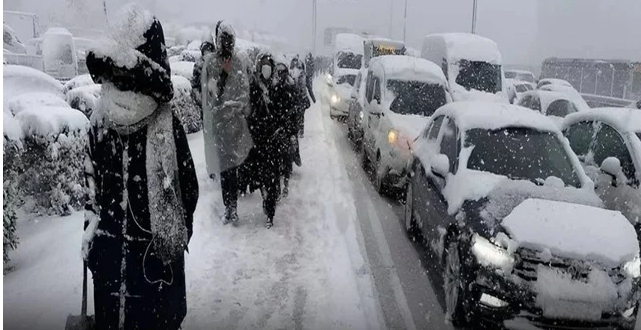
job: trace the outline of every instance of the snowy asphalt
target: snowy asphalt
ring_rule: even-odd
[[[361,165],[360,159],[347,135],[346,127],[342,124],[332,120],[326,114],[323,118],[326,132],[332,132],[341,159],[348,173],[361,227],[365,249],[386,323],[388,329],[432,329],[437,330],[454,329],[444,318],[444,299],[441,288],[442,280],[423,246],[410,240],[404,228],[403,217],[403,205],[395,198],[383,197],[377,193]]]

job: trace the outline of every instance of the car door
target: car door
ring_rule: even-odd
[[[414,197],[415,213],[421,220],[428,219],[434,211],[428,197],[428,180],[425,169],[429,168],[429,164],[424,164],[419,160],[414,172],[416,176],[416,180],[413,180],[414,184],[413,189]],[[431,150],[432,146],[437,145],[440,130],[446,116],[440,116],[435,118],[431,125],[424,133],[422,137],[423,140],[419,147],[415,152],[418,154],[423,155],[428,159],[432,158],[439,149]]]
[[[381,104],[381,79],[375,75],[373,75],[372,82],[372,97],[369,103],[367,116],[368,116],[365,139],[369,148],[369,153],[370,159],[375,160],[376,158],[376,152],[377,140],[380,139],[380,127],[381,117],[383,116]]]
[[[372,70],[368,71],[366,80],[365,95],[363,106],[363,112],[364,112],[362,124],[363,134],[363,149],[366,155],[369,157],[370,141],[369,125],[370,117],[369,115],[371,103],[373,99],[374,80]]]
[[[430,206],[430,212],[427,223],[424,223],[422,233],[429,243],[435,253],[442,254],[442,249],[444,236],[453,218],[448,213],[448,204],[444,197],[443,193],[446,183],[446,179],[435,173],[430,169],[425,169],[426,183],[425,197]],[[448,156],[450,164],[449,169],[449,173],[455,174],[458,168],[459,134],[457,127],[452,119],[446,118],[441,129],[438,144],[439,153]]]
[[[359,113],[360,111],[358,103],[359,95],[361,88],[362,73],[359,72],[355,79],[354,84],[353,90],[350,95],[348,112],[350,129],[355,129],[355,124],[359,118]]]

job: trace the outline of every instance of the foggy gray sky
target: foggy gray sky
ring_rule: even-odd
[[[641,60],[641,0],[479,0],[477,32],[498,42],[506,63],[523,64],[538,64],[542,58],[547,56],[616,58]],[[138,0],[164,20],[182,23],[195,22],[213,22],[225,18],[235,24],[270,32],[287,38],[295,46],[303,49],[312,47],[311,36],[312,0]],[[322,46],[324,28],[330,26],[345,27],[366,30],[387,36],[390,22],[390,7],[393,2],[393,38],[402,40],[404,0],[318,0],[318,46]],[[407,44],[420,49],[423,35],[436,32],[469,32],[471,27],[472,0],[408,0],[407,31]],[[5,9],[36,11],[44,19],[57,6],[63,6],[66,0],[3,0]],[[112,11],[129,0],[107,0],[108,8]],[[85,2],[97,8],[102,1],[94,0],[73,0]]]

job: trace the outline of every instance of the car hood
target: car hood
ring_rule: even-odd
[[[403,115],[395,113],[388,111],[386,114],[394,128],[401,133],[411,141],[415,139],[426,126],[429,120],[429,117],[418,115]]]
[[[466,90],[463,86],[453,84],[452,88],[452,97],[454,101],[481,101],[503,103],[509,103],[506,93],[502,92],[498,92],[495,94],[490,93],[477,90]]]
[[[529,198],[516,206],[512,212],[503,219],[502,226],[510,237],[520,246],[541,251],[549,250],[553,255],[581,260],[591,260],[614,267],[631,260],[639,254],[639,247],[634,229],[627,219],[619,212],[591,206],[533,198]]]

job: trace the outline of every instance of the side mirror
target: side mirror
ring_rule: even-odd
[[[606,174],[610,175],[612,177],[613,183],[616,183],[618,178],[622,175],[622,169],[620,161],[615,157],[607,157],[602,163],[600,167],[601,171]]]
[[[436,155],[432,162],[431,167],[432,172],[436,175],[440,177],[445,178],[445,177],[449,171],[450,167],[449,157],[443,154],[439,154],[437,155]]]

